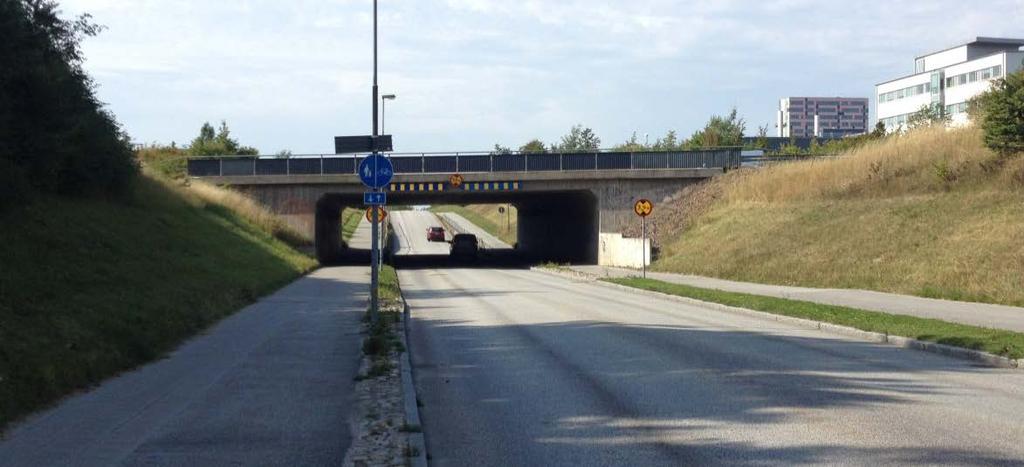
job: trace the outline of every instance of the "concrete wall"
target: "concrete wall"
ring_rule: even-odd
[[[598,265],[608,266],[634,268],[638,269],[651,263],[651,244],[639,238],[624,238],[620,233],[601,233],[599,240]]]
[[[523,254],[540,260],[567,261],[592,264],[599,261],[599,233],[622,233],[626,227],[640,222],[632,210],[635,200],[646,198],[654,202],[656,209],[680,189],[724,172],[720,169],[684,169],[631,174],[613,178],[597,172],[557,172],[530,174],[531,180],[519,179],[517,174],[497,174],[491,173],[465,174],[466,181],[520,181],[522,188],[517,191],[472,192],[461,191],[388,193],[389,205],[438,204],[511,203],[517,205],[519,245]],[[332,262],[346,255],[346,246],[340,243],[340,212],[345,207],[361,207],[364,188],[354,176],[333,177],[324,176],[264,177],[221,177],[210,182],[231,185],[282,216],[289,224],[315,238],[318,255],[322,262]],[[396,182],[413,182],[444,181],[446,177],[433,174],[396,177]]]

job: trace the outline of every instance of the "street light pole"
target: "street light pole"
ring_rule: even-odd
[[[379,247],[379,219],[378,209],[374,206],[371,210],[371,286],[370,297],[371,321],[376,324],[379,318],[379,258],[380,254]],[[373,7],[373,74],[372,97],[372,136],[374,161],[377,161],[378,113],[378,89],[377,66],[377,0],[374,0]],[[378,172],[378,168],[374,167],[374,177]],[[379,191],[378,187],[373,189],[374,193]]]

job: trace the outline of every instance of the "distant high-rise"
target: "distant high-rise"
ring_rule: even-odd
[[[977,37],[974,41],[944,50],[927,54],[915,59],[914,74],[876,85],[877,109],[877,118],[884,123],[887,131],[892,132],[904,128],[909,117],[924,107],[935,106],[949,116],[952,125],[957,126],[968,123],[967,102],[988,89],[992,80],[1021,69],[1024,64],[1024,52],[1019,51],[1024,44],[1024,39]]]
[[[777,137],[822,137],[829,138],[866,133],[868,123],[868,98],[832,97],[788,97],[780,100],[780,107],[777,113]]]

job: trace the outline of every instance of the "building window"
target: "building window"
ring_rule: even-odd
[[[1002,75],[1002,69],[1001,65],[997,65],[997,66],[992,67],[992,76],[996,78],[1001,77]]]

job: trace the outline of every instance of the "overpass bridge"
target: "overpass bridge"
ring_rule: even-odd
[[[598,263],[600,256],[602,233],[621,233],[626,226],[637,221],[631,206],[636,199],[647,198],[657,203],[690,185],[741,166],[740,148],[718,148],[705,150],[650,152],[618,152],[612,151],[549,153],[390,153],[396,176],[387,190],[390,205],[511,203],[518,208],[518,248],[523,255],[540,260]],[[319,260],[329,263],[343,257],[347,246],[340,241],[340,211],[346,207],[362,207],[362,193],[366,190],[355,171],[366,154],[338,155],[191,158],[187,164],[189,176],[215,184],[230,186],[254,198],[284,218],[292,226],[314,237]],[[464,181],[457,187],[448,182],[452,174],[459,174]]]

